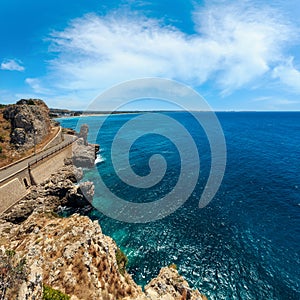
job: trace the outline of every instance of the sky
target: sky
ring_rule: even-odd
[[[22,98],[42,98],[50,107],[83,110],[100,94],[111,87],[122,82],[140,78],[155,77],[175,80],[192,88],[199,92],[214,110],[255,110],[300,111],[300,0],[276,0],[272,1],[252,0],[247,1],[221,0],[202,1],[184,0],[129,0],[125,1],[107,0],[0,0],[0,103],[13,103]],[[103,110],[113,109],[107,103],[103,103]]]

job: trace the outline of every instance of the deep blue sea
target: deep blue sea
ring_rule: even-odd
[[[211,166],[209,145],[205,134],[188,113],[182,112],[171,112],[166,114],[181,123],[191,134],[199,150],[200,164],[201,169],[197,185],[188,200],[175,212],[163,219],[144,224],[127,223],[111,219],[95,209],[88,213],[91,218],[99,220],[104,233],[113,238],[129,258],[128,270],[139,284],[144,285],[152,278],[157,275],[161,267],[175,263],[180,273],[187,279],[191,286],[197,288],[210,299],[300,299],[300,112],[218,112],[217,116],[223,129],[227,147],[227,159],[225,175],[219,190],[213,200],[203,209],[198,208],[199,195],[203,192]],[[153,201],[171,191],[178,178],[180,170],[180,157],[175,145],[169,140],[157,134],[146,134],[137,140],[130,149],[129,159],[133,171],[142,177],[150,173],[148,162],[151,155],[158,153],[163,155],[167,163],[166,173],[162,181],[149,189],[130,187],[120,180],[112,166],[110,152],[112,141],[117,131],[127,122],[139,115],[135,114],[112,115],[105,122],[100,131],[96,130],[106,117],[95,116],[81,118],[80,122],[89,124],[90,130],[89,140],[100,144],[99,164],[93,169],[85,171],[85,180],[92,180],[95,184],[94,206],[106,205],[108,200],[99,187],[99,175],[111,191],[127,201],[144,202]],[[58,119],[63,127],[76,128],[79,118]],[[124,139],[130,138],[131,132],[127,133]]]

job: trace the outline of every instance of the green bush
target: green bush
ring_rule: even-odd
[[[30,98],[27,102],[28,105],[35,105],[35,102],[31,99]]]
[[[56,290],[51,287],[47,285],[43,285],[43,300],[69,300],[70,298],[71,297],[65,294],[60,291]]]
[[[0,154],[1,154],[3,149],[2,148],[0,145]]]
[[[1,134],[0,137],[0,142],[4,142],[5,140],[4,136]]]
[[[16,253],[15,250],[11,250],[9,249],[5,251],[5,253],[8,257],[13,258],[11,257],[15,256]]]
[[[126,256],[121,250],[119,247],[116,252],[116,258],[118,267],[120,274],[124,276],[126,270],[126,266],[128,262],[128,258]]]
[[[175,270],[177,270],[177,265],[173,263],[169,265],[169,268],[171,268]]]

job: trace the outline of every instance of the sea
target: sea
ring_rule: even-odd
[[[128,258],[127,270],[138,284],[145,286],[149,280],[157,275],[162,267],[174,264],[193,288],[197,288],[210,299],[300,299],[300,112],[217,112],[216,115],[223,131],[226,143],[226,168],[222,182],[216,194],[206,207],[199,209],[199,198],[205,189],[212,165],[212,151],[204,129],[196,121],[194,115],[187,112],[159,112],[181,124],[189,133],[196,145],[200,161],[200,169],[195,187],[180,207],[163,218],[145,223],[135,223],[125,222],[104,214],[100,207],[106,207],[111,200],[110,192],[129,202],[146,203],[154,202],[171,192],[179,179],[182,163],[180,150],[177,146],[177,142],[187,144],[186,135],[176,135],[176,141],[166,137],[167,134],[140,132],[138,126],[133,130],[125,130],[122,140],[136,139],[129,149],[128,158],[129,166],[135,174],[142,177],[149,175],[153,171],[149,163],[152,156],[158,154],[163,156],[166,165],[164,176],[150,188],[131,186],[119,177],[113,163],[111,150],[114,138],[127,123],[144,114],[117,114],[113,115],[63,118],[57,119],[63,127],[77,129],[81,123],[89,124],[89,141],[101,145],[94,168],[84,170],[84,180],[91,180],[95,183],[94,209],[80,212],[100,222],[103,233],[112,237]],[[110,193],[103,193],[103,183],[108,187]],[[167,131],[169,126],[156,125],[163,127]],[[189,161],[187,165],[193,166],[193,161]]]

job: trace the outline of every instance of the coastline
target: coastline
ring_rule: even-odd
[[[63,207],[90,209],[93,195],[93,182],[82,182],[78,185],[83,175],[82,168],[73,165],[74,158],[65,159],[65,166],[40,184],[32,187],[28,195],[0,217],[0,256],[5,259],[8,251],[13,251],[16,262],[26,260],[24,278],[14,287],[15,291],[8,290],[8,296],[10,292],[17,293],[20,300],[25,295],[41,299],[46,286],[70,296],[72,300],[81,299],[135,299],[139,300],[174,299],[208,299],[196,290],[191,289],[183,277],[179,275],[175,265],[163,267],[159,274],[148,283],[143,292],[141,287],[135,283],[131,276],[126,270],[127,258],[111,238],[103,234],[99,223],[77,213],[67,217],[59,217],[56,213]],[[80,147],[88,147],[80,143]],[[79,151],[82,156],[83,151]],[[87,155],[91,156],[91,152]]]
[[[99,113],[91,113],[83,114],[76,116],[61,116],[52,118],[55,120],[58,119],[63,119],[87,117],[94,117],[92,116],[99,117],[105,117],[115,115],[123,115],[134,114],[138,114],[147,113],[147,111],[136,111],[132,112],[128,111],[129,112],[117,112]]]

